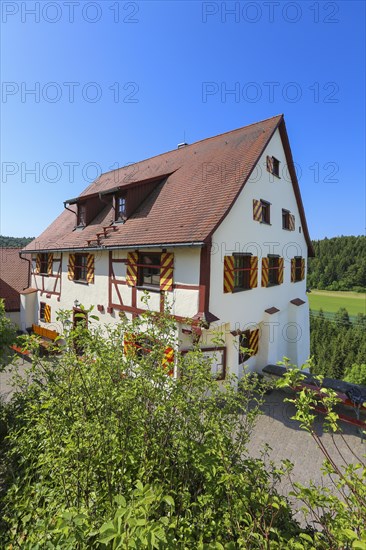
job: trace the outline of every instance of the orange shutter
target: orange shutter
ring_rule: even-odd
[[[87,263],[87,282],[91,284],[95,283],[94,282],[94,254],[88,254]]]
[[[70,280],[74,280],[75,266],[75,254],[71,254],[69,255],[68,274],[68,279]]]
[[[224,293],[232,293],[234,288],[234,257],[232,256],[225,256],[224,259]]]
[[[53,271],[53,253],[49,253],[48,256],[47,261],[48,259],[48,264],[47,269],[48,275],[52,275]]]
[[[266,163],[267,171],[270,171],[268,172],[273,173],[273,158],[269,156],[267,156],[266,159]]]
[[[262,287],[266,287],[268,286],[269,266],[269,261],[267,257],[263,257],[265,258],[262,258],[262,266],[261,285]]]
[[[124,354],[126,355],[130,354],[135,353],[136,349],[135,339],[135,335],[131,333],[125,333],[124,338]]]
[[[278,271],[278,284],[282,284],[284,279],[284,258],[279,258],[278,266],[279,264]]]
[[[295,216],[293,214],[289,214],[289,230],[294,231],[295,229]]]
[[[296,280],[296,260],[297,259],[293,258],[291,260],[291,282],[295,282]]]
[[[258,257],[254,256],[253,255],[250,259],[250,270],[251,268],[250,275],[250,288],[256,288],[258,283]]]
[[[160,290],[165,291],[173,291],[173,280],[174,258],[174,253],[169,253],[163,252],[161,255],[160,279]]]
[[[47,303],[44,308],[44,322],[49,323],[51,322],[51,308]]]
[[[304,280],[305,278],[305,260],[303,257],[301,260],[301,280]]]
[[[261,221],[262,219],[262,204],[260,200],[253,199],[253,219],[256,221]]]
[[[129,252],[127,255],[127,266],[126,279],[127,285],[133,287],[137,285],[137,275],[138,269],[137,265],[138,261],[138,252]]]
[[[251,351],[251,355],[255,355],[258,353],[259,343],[259,329],[256,329],[250,332],[249,341],[249,348]]]
[[[36,259],[36,265],[34,273],[37,274],[39,274],[41,269],[41,255],[39,254],[37,254]]]

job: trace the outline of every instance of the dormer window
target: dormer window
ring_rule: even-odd
[[[115,201],[115,221],[120,222],[125,220],[126,218],[126,197],[124,196],[116,196]]]
[[[78,206],[77,225],[80,226],[85,226],[86,224],[86,203],[79,203]]]

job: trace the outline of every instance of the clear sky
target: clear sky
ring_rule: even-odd
[[[45,229],[62,210],[64,200],[77,196],[99,173],[173,149],[182,141],[193,142],[284,112],[294,159],[298,167],[300,184],[311,237],[316,238],[365,233],[365,3],[361,1],[303,1],[183,2],[86,1],[3,1],[1,51],[2,62],[1,131],[1,235],[35,236]]]

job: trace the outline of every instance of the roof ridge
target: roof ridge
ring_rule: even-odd
[[[198,140],[183,147],[181,149],[184,150],[188,147],[192,147],[194,145],[223,136],[226,134],[230,134],[256,125],[261,124],[270,120],[282,117],[283,118],[285,114],[281,113],[256,122],[251,123],[247,125],[224,132]],[[124,166],[101,173],[98,179],[93,181],[84,191],[98,181],[104,175],[124,169],[140,163],[155,159],[171,153],[179,151],[180,149],[176,148],[152,156],[142,159]]]

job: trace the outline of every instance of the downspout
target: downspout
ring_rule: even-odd
[[[64,204],[64,208],[69,211],[76,215],[77,217],[77,212],[76,212],[72,210],[66,206],[67,202],[66,200],[63,204]]]
[[[20,250],[19,255],[20,259],[24,260],[28,262],[28,283],[27,287],[23,288],[24,291],[25,289],[30,287],[31,269],[31,260],[25,257],[22,257],[22,253]]]

